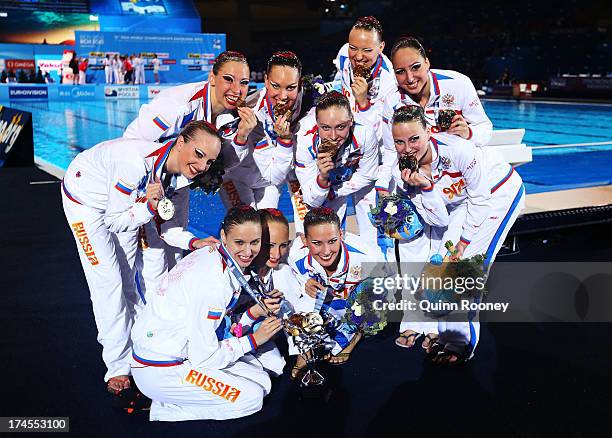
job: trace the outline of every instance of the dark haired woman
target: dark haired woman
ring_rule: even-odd
[[[275,53],[269,59],[265,76],[265,88],[254,96],[257,100],[254,107],[258,122],[255,128],[248,137],[247,147],[249,152],[239,165],[227,173],[221,196],[226,207],[235,206],[243,203],[258,209],[265,208],[277,208],[282,187],[285,183],[292,167],[296,140],[295,135],[298,129],[298,120],[301,115],[301,107],[303,95],[301,81],[302,64],[293,52],[284,51]]]
[[[300,130],[297,135],[298,143],[296,153],[295,172],[302,188],[304,202],[311,207],[329,207],[340,216],[343,229],[348,197],[362,189],[370,186],[376,178],[378,167],[378,149],[375,131],[368,127],[354,122],[348,99],[337,91],[331,91],[321,96],[314,110],[300,122]],[[372,228],[370,221],[366,219],[366,227]],[[360,234],[364,232],[360,222]]]
[[[395,109],[408,105],[420,105],[424,110],[427,124],[433,133],[442,131],[471,141],[478,147],[486,146],[491,138],[492,124],[485,112],[471,80],[463,74],[449,70],[432,69],[425,50],[417,39],[410,37],[402,37],[395,42],[391,52],[391,57],[398,87],[394,92],[386,96],[382,113],[382,128],[384,148],[381,175],[376,185],[381,190],[385,190],[390,178],[389,172],[395,152],[390,123]]]
[[[338,70],[335,80],[341,80],[342,92],[349,100],[353,112],[367,117],[371,124],[375,124],[380,116],[385,96],[396,89],[397,85],[390,60],[382,53],[385,46],[382,27],[379,21],[373,16],[357,18],[349,34],[348,41],[340,50],[334,62]]]
[[[175,137],[183,126],[192,120],[205,120],[218,128],[223,138],[222,154],[224,161],[224,168],[229,168],[237,164],[247,151],[245,147],[248,136],[258,121],[252,109],[239,106],[245,99],[248,91],[249,77],[249,68],[246,58],[239,52],[227,51],[221,53],[215,60],[208,81],[180,85],[163,91],[151,102],[141,107],[137,119],[130,124],[123,137],[156,141],[162,139]]]
[[[289,231],[289,224],[282,212],[276,209],[269,208],[258,210],[262,220],[262,248],[257,258],[251,266],[251,284],[271,298],[264,300],[271,312],[277,312],[280,308],[280,299],[284,297],[291,302],[300,295],[299,291],[300,285],[293,271],[287,263],[287,255],[290,246]],[[281,374],[285,364],[284,360],[274,342],[272,341],[259,347],[256,356],[266,370],[277,376]],[[259,305],[254,304],[245,312],[240,320],[240,329],[243,334],[256,327],[266,317]]]
[[[282,328],[280,319],[267,317],[252,334],[219,340],[217,332],[226,314],[231,313],[241,292],[240,278],[259,253],[262,241],[262,229],[260,215],[253,208],[243,206],[229,210],[224,220],[221,235],[222,244],[219,248],[197,251],[184,258],[165,278],[162,286],[151,298],[143,313],[137,320],[132,331],[133,347],[132,372],[139,389],[152,400],[150,421],[178,421],[204,419],[228,419],[250,415],[262,409],[263,397],[270,392],[271,383],[268,375],[251,353],[274,336]]]
[[[137,240],[137,230],[157,215],[167,174],[190,180],[207,170],[220,152],[220,140],[214,128],[204,122],[193,122],[184,128],[181,135],[163,145],[149,141],[118,139],[101,143],[79,154],[68,167],[62,185],[62,200],[65,214],[74,236],[90,292],[98,333],[98,340],[103,346],[103,359],[107,367],[105,379],[111,392],[118,393],[129,386],[129,332],[138,300],[134,286],[134,262]],[[193,246],[197,240],[190,234],[182,241]]]
[[[490,148],[478,148],[472,141],[463,139],[458,136],[445,133],[432,134],[423,109],[414,105],[397,109],[391,121],[396,157],[413,156],[417,163],[417,170],[400,170],[396,165],[393,169],[394,180],[423,193],[434,191],[441,197],[448,211],[449,225],[440,241],[439,254],[447,253],[442,245],[449,239],[453,242],[457,251],[453,258],[458,259],[484,254],[485,258],[483,269],[486,273],[524,205],[525,192],[522,180],[518,173]],[[432,360],[441,363],[454,363],[468,360],[473,356],[479,337],[479,323],[475,321],[477,315],[470,313],[466,322],[447,322],[441,319],[438,325],[440,336],[435,346],[429,346],[430,351],[434,348],[435,355]],[[438,215],[443,212],[437,207]]]
[[[335,80],[340,80],[342,92],[349,100],[357,123],[373,126],[379,142],[378,153],[380,153],[380,143],[382,139],[381,124],[381,118],[385,96],[397,90],[397,84],[390,61],[383,53],[384,45],[382,24],[373,16],[365,16],[357,19],[349,33],[348,42],[340,50],[334,62],[338,70]],[[368,215],[371,205],[376,205],[376,193],[373,183],[354,194],[355,213],[359,226],[361,237],[371,245],[375,245],[377,241],[377,234],[375,229],[370,226]]]
[[[289,224],[287,219],[280,210],[269,208],[258,210],[262,219],[263,234],[264,236],[263,241],[265,246],[260,253],[260,256],[254,265],[257,275],[265,289],[268,293],[276,289],[280,290],[283,294],[295,292],[291,284],[295,285],[295,278],[291,270],[287,264],[287,256],[291,242],[289,238]]]
[[[128,138],[156,141],[176,137],[177,133],[191,120],[203,120],[217,127],[222,139],[220,162],[226,171],[240,162],[248,152],[246,141],[251,131],[257,125],[257,119],[252,109],[239,105],[247,96],[249,78],[249,68],[246,58],[240,53],[232,51],[224,51],[215,59],[208,81],[186,84],[165,90],[151,102],[140,107],[139,117],[129,125],[124,134]],[[148,247],[142,252],[143,268],[139,272],[139,286],[144,290],[153,290],[168,266],[172,267],[182,255],[160,241],[159,231],[150,223],[142,230],[143,246]],[[181,216],[177,215],[175,221],[182,219],[181,228],[187,228],[187,214]],[[219,167],[219,163],[214,168],[216,172]]]
[[[304,220],[304,233],[301,237],[301,245],[293,245],[290,252],[289,261],[297,276],[301,286],[300,291],[305,293],[300,297],[291,297],[294,308],[303,311],[324,311],[340,321],[345,313],[349,294],[367,275],[362,266],[364,262],[374,263],[382,260],[377,250],[362,245],[360,240],[355,238],[355,243],[347,244],[338,215],[328,207],[310,209]],[[354,331],[341,324],[332,338],[335,342],[329,362],[335,365],[340,365],[347,362],[353,349],[362,337],[360,330]],[[299,355],[292,373],[293,378],[298,377],[305,364],[304,360]]]

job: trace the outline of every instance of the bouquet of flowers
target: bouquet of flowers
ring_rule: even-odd
[[[384,295],[374,292],[374,280],[371,278],[367,278],[354,288],[351,292],[347,300],[347,306],[346,311],[342,319],[342,323],[349,327],[351,332],[355,332],[359,330],[366,336],[373,336],[383,330],[387,324],[387,315],[388,311],[382,306],[386,301]],[[377,306],[373,303],[378,300]],[[385,310],[377,310],[377,308],[382,308]]]
[[[380,233],[399,240],[411,240],[422,233],[423,226],[419,218],[411,201],[393,194],[385,197],[379,197],[376,208],[370,207],[370,220]]]
[[[196,177],[190,186],[191,189],[196,189],[204,191],[207,194],[216,194],[220,189],[223,183],[224,165],[221,155],[218,157],[206,172]]]
[[[431,306],[434,310],[430,312],[435,316],[444,316],[452,311],[452,307],[438,304],[443,303],[454,303],[462,299],[474,299],[486,294],[485,283],[486,278],[483,263],[486,257],[483,253],[469,258],[452,261],[450,257],[456,252],[452,241],[447,241],[445,245],[447,252],[446,257],[442,258],[438,253],[424,268],[421,277],[421,287],[416,293],[416,297],[420,300],[439,305]]]

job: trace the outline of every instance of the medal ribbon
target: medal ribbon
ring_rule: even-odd
[[[259,293],[254,290],[248,283],[242,272],[236,265],[236,264],[222,243],[218,250],[224,258],[231,273],[236,279],[240,285],[242,289],[250,295],[260,307],[262,307],[266,313],[270,316],[274,316],[273,312],[263,303],[263,296]]]

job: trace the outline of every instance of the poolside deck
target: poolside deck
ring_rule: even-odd
[[[612,204],[612,184],[607,186],[583,188],[556,191],[532,194],[526,196],[526,207],[522,214],[547,212],[552,211],[598,206],[602,206]]]

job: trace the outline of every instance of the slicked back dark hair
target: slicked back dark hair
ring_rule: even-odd
[[[287,219],[281,211],[277,209],[273,208],[266,208],[258,210],[259,213],[263,222],[273,222],[282,224],[289,228],[289,224]]]
[[[238,205],[240,206],[233,207],[227,212],[222,224],[222,228],[227,236],[233,227],[239,225],[250,222],[261,225],[261,218],[259,212],[248,205]]]
[[[219,71],[224,64],[228,62],[237,62],[242,63],[248,66],[247,58],[242,53],[235,51],[225,51],[218,55],[214,62],[212,69],[213,72],[216,76],[219,72]]]
[[[180,133],[180,134],[184,139],[187,142],[191,140],[200,132],[207,133],[217,138],[221,141],[221,136],[215,126],[208,122],[204,120],[198,121],[191,121],[184,126]]]
[[[365,16],[357,19],[355,23],[351,29],[359,29],[376,32],[379,40],[381,43],[383,40],[383,29],[381,24],[377,18],[373,16]]]
[[[418,122],[425,130],[426,126],[427,126],[423,108],[417,105],[408,105],[396,109],[393,114],[392,123],[393,125],[401,123],[407,123],[415,121]]]
[[[316,106],[315,112],[317,116],[320,111],[325,110],[331,107],[337,107],[345,109],[349,115],[352,115],[350,104],[348,98],[341,93],[337,91],[333,90],[326,93],[320,96],[317,101]]]
[[[318,225],[328,223],[335,224],[340,230],[340,221],[338,216],[335,211],[330,208],[326,207],[320,207],[316,208],[312,208],[305,216],[303,225],[305,234],[307,237],[309,228]]]
[[[273,54],[268,61],[267,65],[266,74],[270,74],[272,67],[277,66],[284,66],[291,67],[297,69],[300,76],[302,72],[302,64],[296,54],[290,51],[280,51]]]
[[[396,40],[391,50],[391,60],[398,50],[406,48],[411,48],[415,50],[425,59],[427,58],[426,52],[424,48],[420,42],[416,38],[409,36],[403,36]]]

